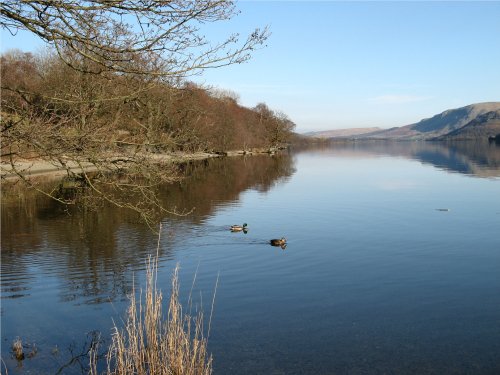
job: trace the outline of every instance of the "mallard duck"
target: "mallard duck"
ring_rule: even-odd
[[[242,231],[246,231],[247,229],[247,223],[242,224],[244,225],[232,225],[230,228],[231,231],[233,232]]]
[[[281,247],[286,246],[286,238],[282,237],[281,239],[272,239],[270,240],[270,244],[273,246],[279,246]]]

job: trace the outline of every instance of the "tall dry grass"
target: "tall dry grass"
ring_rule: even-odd
[[[23,360],[25,357],[23,350],[23,346],[22,341],[19,337],[17,337],[12,344],[12,351],[15,357],[18,361]]]
[[[125,327],[120,330],[115,323],[112,341],[107,353],[107,375],[153,375],[203,375],[212,373],[212,358],[207,352],[207,341],[203,333],[203,314],[200,312],[194,317],[184,313],[179,298],[179,287],[178,274],[179,268],[177,264],[172,277],[172,290],[166,318],[162,312],[162,293],[157,288],[158,257],[149,260],[146,274],[147,280],[145,291],[141,292],[138,301],[135,291],[131,294]],[[90,369],[90,375],[97,375],[97,348],[90,355],[91,360]]]

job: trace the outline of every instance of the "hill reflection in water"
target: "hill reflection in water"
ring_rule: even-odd
[[[316,374],[320,373],[475,374],[499,373],[499,335],[498,314],[500,303],[498,226],[500,218],[498,191],[500,170],[498,145],[461,143],[362,142],[299,149],[283,155],[216,159],[187,163],[181,167],[189,177],[159,190],[164,202],[180,211],[194,209],[189,215],[163,217],[158,282],[167,296],[171,270],[177,261],[181,263],[181,296],[188,296],[196,273],[195,294],[211,301],[217,275],[220,271],[209,349],[213,354],[216,374],[248,374],[263,373]],[[72,358],[66,349],[73,341],[79,344],[90,330],[99,330],[108,341],[112,320],[120,324],[133,283],[142,284],[145,258],[156,250],[157,238],[134,214],[114,207],[65,211],[51,200],[6,187],[2,191],[2,338],[9,344],[17,335],[41,349],[35,358],[23,363],[25,373],[53,374]],[[2,346],[2,356],[10,373],[17,371],[7,344]],[[284,250],[269,245],[269,239],[286,236],[289,246]],[[228,225],[249,223],[249,233],[231,233]],[[65,367],[64,374],[81,374],[81,368]],[[50,352],[55,344],[62,350],[56,359]]]
[[[358,142],[333,142],[329,145],[310,147],[309,151],[338,157],[355,158],[361,157],[365,158],[383,156],[402,157],[419,161],[447,171],[460,173],[478,177],[500,177],[500,145],[493,142],[469,142],[465,141],[449,142],[420,142],[370,141],[360,141]]]

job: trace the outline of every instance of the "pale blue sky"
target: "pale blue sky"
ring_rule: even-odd
[[[231,31],[250,32],[256,27],[269,25],[272,33],[266,48],[256,51],[249,63],[208,71],[195,80],[240,93],[241,104],[252,107],[259,102],[266,102],[271,108],[284,111],[297,125],[298,132],[326,129],[375,126],[386,127],[406,125],[448,109],[485,101],[500,101],[500,2],[417,2],[253,1],[244,1],[237,4],[242,13],[228,23],[206,28],[210,39]],[[11,38],[2,31],[2,51],[14,47],[26,50],[35,49],[32,39]]]

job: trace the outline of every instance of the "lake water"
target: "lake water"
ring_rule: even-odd
[[[193,296],[209,315],[216,280],[219,275],[209,341],[216,374],[500,374],[500,146],[493,144],[399,143],[342,144],[293,151],[279,155],[216,159],[185,165],[190,177],[161,191],[165,202],[180,209],[195,209],[187,217],[165,217],[162,222],[159,283],[168,296],[172,268],[180,262],[181,295],[185,301],[197,270]],[[146,255],[156,252],[157,237],[130,213],[111,208],[87,212],[83,210],[66,211],[42,197],[4,189],[2,202],[1,299],[2,357],[10,374],[80,374],[88,363],[83,354],[94,330],[108,340],[114,319],[120,325],[133,283],[142,284]],[[37,354],[19,364],[11,356],[10,345],[18,335],[26,344],[36,344]],[[289,242],[285,250],[270,246],[267,240],[284,236]],[[229,225],[248,223],[249,233],[230,233]]]

